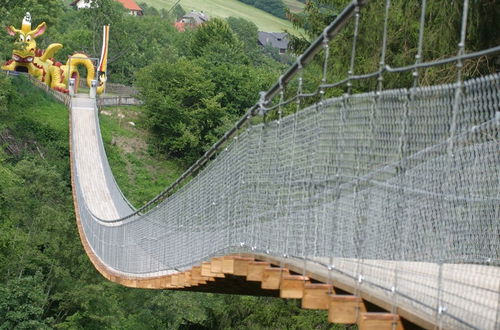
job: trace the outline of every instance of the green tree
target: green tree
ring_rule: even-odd
[[[221,97],[215,94],[215,86],[206,76],[202,68],[194,62],[186,59],[180,59],[175,62],[169,63],[157,62],[139,72],[137,83],[141,93],[148,116],[148,125],[153,137],[153,144],[163,153],[177,156],[198,155],[210,138],[206,135],[209,127],[217,126],[220,122],[217,115],[222,111],[218,99]],[[213,115],[208,109],[215,111]]]
[[[5,283],[0,283],[0,329],[50,329],[49,324],[50,320],[44,320],[44,307],[47,302],[43,284],[43,276],[38,272],[36,275],[16,278],[12,279]]]
[[[197,29],[191,41],[190,49],[192,54],[196,57],[202,56],[207,53],[207,49],[216,46],[224,46],[226,51],[230,51],[233,55],[240,54],[244,57],[243,50],[243,43],[239,40],[226,21],[218,18],[213,18]]]

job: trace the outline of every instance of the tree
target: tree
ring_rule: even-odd
[[[198,57],[204,55],[207,49],[209,49],[215,45],[223,45],[228,50],[235,54],[241,53],[243,56],[243,44],[233,32],[227,22],[218,18],[213,18],[198,28],[195,33],[191,42],[190,49],[193,56]]]
[[[210,139],[210,129],[220,124],[220,115],[222,111],[219,101],[220,96],[215,93],[215,86],[205,75],[202,67],[190,60],[181,58],[175,62],[157,62],[139,72],[137,83],[148,115],[148,126],[152,134],[154,146],[163,153],[176,156],[199,155]]]
[[[227,17],[227,22],[232,30],[244,44],[246,52],[257,48],[258,38],[258,28],[254,23],[243,18],[235,17]]]
[[[50,329],[48,320],[44,320],[44,306],[46,303],[46,296],[44,292],[43,281],[43,276],[38,272],[35,276],[29,276],[17,278],[10,280],[6,283],[0,283],[0,329]]]

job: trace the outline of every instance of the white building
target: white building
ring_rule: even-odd
[[[140,8],[134,0],[114,0],[119,2],[128,10],[129,10],[130,15],[137,16],[142,16],[143,14],[142,8]],[[92,0],[75,0],[69,5],[75,7],[78,9],[90,8],[91,6]]]

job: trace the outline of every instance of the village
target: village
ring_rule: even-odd
[[[279,32],[273,32],[259,31],[258,36],[258,45],[262,47],[271,47],[277,49],[280,54],[286,54],[287,52],[289,40],[287,33]],[[201,25],[209,21],[211,17],[202,11],[191,10],[191,11],[177,18],[177,20],[174,24],[175,28],[180,32],[184,32],[187,29],[195,29]],[[133,16],[143,16],[143,9],[133,0],[115,0],[123,5],[124,8],[129,11],[129,14]],[[84,9],[92,7],[92,0],[75,0],[69,5],[77,9]]]

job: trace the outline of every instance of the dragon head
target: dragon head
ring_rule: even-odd
[[[17,62],[22,63],[29,63],[33,62],[35,55],[36,47],[36,43],[35,38],[43,34],[46,30],[46,23],[44,22],[37,26],[36,30],[31,30],[31,16],[29,12],[27,12],[23,20],[21,29],[19,30],[12,26],[9,26],[6,28],[9,35],[14,36],[18,36],[18,41],[21,45],[18,49],[14,49],[12,55],[12,59]]]

